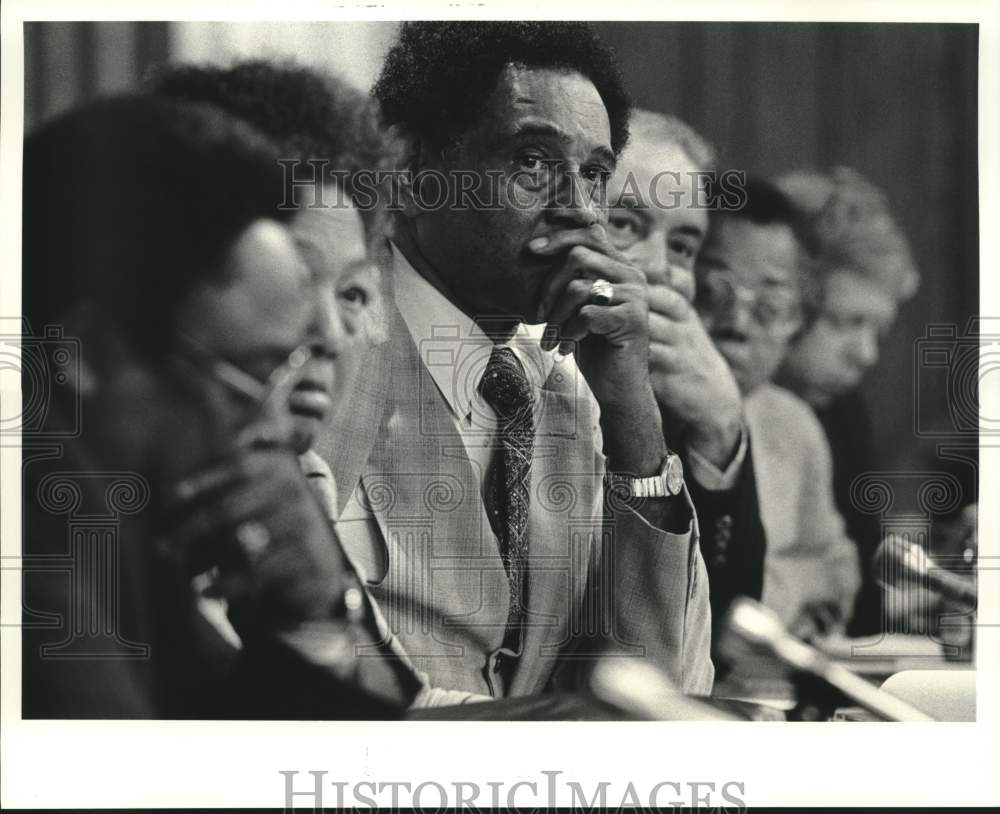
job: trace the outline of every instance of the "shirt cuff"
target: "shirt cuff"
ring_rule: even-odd
[[[749,433],[745,423],[740,426],[740,441],[735,455],[725,470],[721,470],[693,448],[688,449],[688,463],[689,473],[701,487],[707,491],[726,491],[735,487],[741,470],[745,461],[749,445],[748,440]]]
[[[408,708],[412,710],[435,707],[459,705],[463,704],[487,702],[495,700],[490,696],[465,691],[449,690],[437,687],[424,686]]]

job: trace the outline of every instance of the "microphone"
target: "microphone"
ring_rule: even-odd
[[[815,687],[821,696],[844,697],[852,704],[862,708],[883,721],[911,721],[928,722],[934,719],[907,703],[877,688],[845,667],[832,661],[823,653],[790,634],[773,611],[746,597],[737,597],[732,603],[727,614],[719,647],[724,656],[735,660],[745,655],[745,645],[749,645],[759,652],[764,652],[805,682],[799,682],[800,688],[805,684]]]
[[[886,583],[894,587],[900,587],[901,582],[908,581],[926,585],[935,592],[969,610],[975,610],[977,603],[977,587],[974,581],[963,578],[943,568],[931,559],[921,546],[907,541],[894,534],[890,534],[880,544],[873,559],[877,569],[881,563],[882,576]]]

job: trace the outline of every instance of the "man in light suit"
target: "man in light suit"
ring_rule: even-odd
[[[644,275],[608,243],[600,197],[626,139],[629,105],[612,55],[587,26],[573,23],[405,23],[374,90],[385,117],[406,142],[409,174],[396,186],[388,339],[371,350],[348,412],[316,446],[331,464],[338,488],[338,533],[399,641],[427,683],[461,698],[522,696],[550,689],[598,650],[651,661],[689,693],[711,690],[709,583],[699,551],[696,522],[676,456],[667,448],[649,376],[646,286]]]

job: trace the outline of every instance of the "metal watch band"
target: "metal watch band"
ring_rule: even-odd
[[[639,498],[673,497],[681,492],[683,487],[683,465],[678,455],[669,452],[658,475],[641,478],[635,478],[614,474],[609,476],[612,483],[616,486],[623,486],[627,488],[630,497]]]

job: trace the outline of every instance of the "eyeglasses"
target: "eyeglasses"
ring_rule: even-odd
[[[180,334],[175,337],[174,347],[176,357],[206,374],[212,380],[248,400],[257,407],[261,415],[272,409],[286,404],[293,390],[299,381],[302,369],[314,354],[311,344],[306,342],[293,349],[285,360],[276,366],[263,381],[206,348],[198,342],[185,335]]]
[[[800,303],[798,295],[788,288],[768,287],[753,289],[738,283],[730,273],[712,270],[699,274],[696,281],[695,306],[699,312],[710,315],[726,314],[740,304],[748,309],[762,326],[769,327],[791,323],[797,320],[800,315]]]

